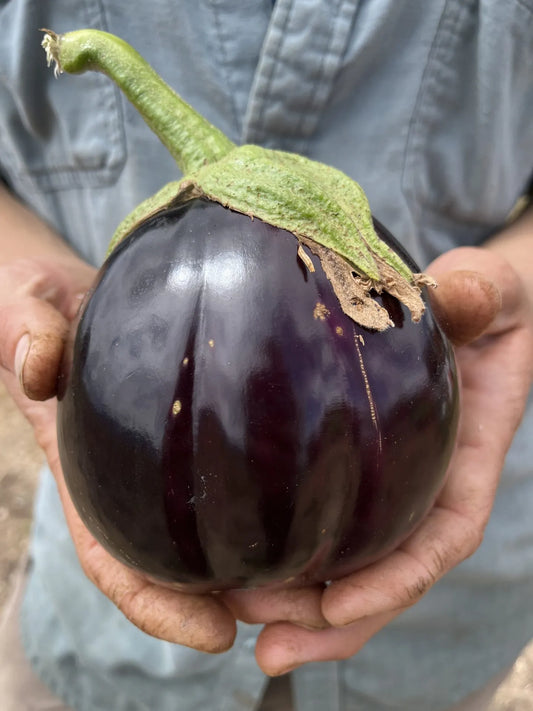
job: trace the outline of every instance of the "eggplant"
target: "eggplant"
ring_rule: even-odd
[[[73,503],[92,534],[119,560],[151,577],[192,592],[267,585],[297,585],[332,580],[375,561],[399,545],[424,518],[441,490],[454,446],[459,410],[458,384],[453,349],[433,316],[426,292],[431,283],[382,224],[373,218],[360,185],[332,168],[295,155],[250,146],[236,147],[182,102],[127,45],[107,33],[83,30],[60,36],[47,32],[43,45],[59,68],[74,72],[98,68],[116,80],[179,161],[185,176],[140,205],[118,228],[105,261],[73,327],[59,380],[58,439],[62,467]],[[124,76],[123,67],[131,67],[136,80]]]

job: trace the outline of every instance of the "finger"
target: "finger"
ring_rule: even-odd
[[[0,365],[16,376],[25,395],[34,400],[45,400],[55,395],[58,373],[69,326],[67,320],[49,303],[33,297],[28,297],[18,302],[6,305],[0,308]]]
[[[367,617],[400,611],[414,604],[450,569],[473,553],[479,545],[489,516],[506,452],[522,413],[529,384],[532,355],[532,344],[524,289],[511,268],[502,259],[482,250],[457,250],[434,263],[436,272],[442,269],[441,275],[453,270],[459,264],[469,266],[473,261],[487,279],[495,285],[501,297],[501,306],[484,332],[492,337],[476,344],[457,349],[461,375],[461,415],[456,446],[447,481],[435,506],[417,530],[398,549],[381,561],[331,584],[323,595],[323,614],[330,623],[339,627]],[[481,284],[478,280],[473,286],[479,293]]]
[[[462,410],[455,451],[450,465],[448,478],[435,507],[411,537],[396,551],[381,561],[330,585],[323,597],[323,614],[331,624],[340,626],[361,618],[388,610],[402,610],[412,605],[424,595],[432,585],[450,569],[473,553],[479,545],[490,514],[506,452],[521,417],[528,387],[528,378],[523,371],[530,367],[532,348],[528,331],[517,326],[479,349],[465,348],[459,354],[459,361],[471,360],[468,367],[462,367]]]
[[[55,453],[48,457],[56,481],[68,527],[82,567],[87,576],[121,611],[132,623],[147,634],[167,641],[210,653],[224,652],[232,646],[236,633],[235,618],[219,597],[212,595],[196,595],[184,593],[156,583],[118,561],[101,546],[86,528],[72,502],[65,482],[56,448]]]
[[[210,653],[221,653],[228,650],[232,645],[236,634],[236,626],[234,618],[222,602],[212,595],[193,595],[174,590],[152,582],[128,569],[105,552],[96,542],[90,552],[81,556],[84,571],[92,582],[117,606],[130,622],[149,635],[174,643]]]
[[[285,622],[268,625],[262,630],[257,640],[255,654],[258,665],[268,676],[278,676],[289,672],[306,663],[330,661],[346,659],[357,653],[372,636],[394,618],[395,613],[388,613],[362,620],[344,629],[329,628],[324,630],[310,631]]]
[[[481,274],[470,270],[462,269],[444,273],[439,277],[437,289],[431,290],[430,297],[434,313],[440,325],[450,340],[457,346],[463,345],[477,339],[486,331],[497,315],[502,306],[502,296],[496,284]]]
[[[222,598],[238,619],[249,624],[262,624],[280,621],[288,621],[308,628],[321,629],[329,626],[321,611],[322,586],[315,587],[276,589],[235,590],[224,593]]]
[[[420,526],[402,546],[381,561],[331,584],[324,594],[322,607],[325,618],[333,625],[342,626],[361,618],[388,610],[400,611],[414,604],[450,569],[474,553],[481,542],[484,529],[489,517],[506,451],[519,418],[514,411],[516,398],[511,384],[503,388],[497,373],[491,373],[493,357],[485,367],[486,354],[477,354],[474,367],[463,374],[461,422],[447,481],[434,507]],[[494,404],[500,417],[494,419]],[[493,391],[492,382],[500,383]],[[471,382],[479,377],[483,383]],[[497,364],[496,369],[501,371],[502,366]],[[508,353],[504,360],[512,356]]]
[[[531,318],[530,311],[531,307],[527,298],[524,286],[520,278],[508,262],[498,254],[483,248],[462,247],[450,251],[442,255],[428,266],[427,272],[436,279],[439,285],[437,289],[431,291],[430,297],[438,302],[437,309],[443,309],[447,317],[453,319],[453,310],[442,304],[446,299],[441,288],[441,280],[448,292],[448,297],[454,301],[456,308],[464,309],[465,318],[471,308],[476,319],[482,320],[483,315],[490,317],[490,302],[496,307],[497,301],[496,293],[499,293],[500,306],[486,329],[492,336],[502,333]],[[445,286],[450,273],[455,271],[475,273],[480,281],[477,285],[473,279],[466,279],[463,295],[463,287],[459,296],[453,295],[453,289]],[[472,302],[475,300],[481,302],[485,299],[489,304],[476,315],[476,308]],[[495,293],[490,285],[497,289]],[[441,290],[441,298],[437,295]],[[461,306],[460,301],[465,302]]]
[[[94,279],[95,269],[80,260],[70,258],[58,257],[53,260],[46,259],[21,259],[9,264],[0,267],[0,302],[5,303],[11,302],[15,303],[28,297],[33,297],[51,304],[68,320],[72,320],[84,295],[90,287]]]
[[[147,634],[167,641],[210,653],[222,653],[232,646],[236,632],[235,619],[227,607],[216,596],[187,594],[153,582],[116,560],[95,540],[85,527],[68,496],[62,477],[58,477],[58,485],[68,525],[83,569],[88,578],[111,600],[132,623]]]
[[[483,527],[461,514],[436,506],[428,515],[424,522],[406,542],[387,557],[359,571],[331,583],[324,593],[322,608],[325,617],[333,626],[342,627],[367,617],[391,612],[398,613],[412,606],[451,568],[472,554],[477,548],[481,540]]]

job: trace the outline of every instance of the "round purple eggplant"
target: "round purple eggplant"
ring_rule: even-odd
[[[298,241],[291,233],[200,198],[149,219],[119,244],[101,268],[93,291],[82,308],[63,371],[58,416],[59,447],[65,476],[74,503],[89,530],[115,557],[154,578],[201,591],[279,583],[304,583],[330,580],[372,562],[400,544],[426,515],[442,486],[453,447],[458,413],[457,382],[453,354],[428,305],[420,322],[414,324],[407,309],[390,294],[375,295],[395,325],[382,333],[358,326],[343,311],[318,258],[311,255],[314,272],[298,256]],[[415,270],[416,266],[381,225],[375,224],[379,236]]]

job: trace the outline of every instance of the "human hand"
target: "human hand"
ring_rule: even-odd
[[[235,618],[217,596],[184,594],[148,581],[144,577],[117,561],[100,546],[84,526],[71,501],[64,480],[59,460],[56,432],[56,383],[66,337],[81,300],[94,278],[95,270],[73,256],[55,255],[51,258],[17,260],[0,267],[0,377],[19,407],[33,427],[37,441],[44,451],[57,483],[68,525],[82,566],[89,579],[99,587],[135,625],[151,635],[208,652],[222,652],[232,645],[235,634]]]
[[[431,297],[436,315],[454,344],[461,382],[461,414],[456,447],[449,469],[447,481],[429,515],[409,538],[387,557],[324,588],[308,588],[304,591],[232,591],[223,597],[238,618],[253,623],[266,623],[257,641],[256,656],[259,665],[268,675],[279,675],[308,662],[344,659],[354,655],[377,632],[396,616],[414,604],[448,571],[472,554],[480,544],[492,507],[505,455],[522,416],[532,377],[533,351],[533,322],[530,303],[522,282],[508,263],[499,256],[485,249],[459,248],[439,257],[428,270],[440,284]],[[307,629],[319,626],[322,614],[324,629]]]

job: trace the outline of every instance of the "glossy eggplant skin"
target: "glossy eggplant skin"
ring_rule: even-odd
[[[207,201],[196,200],[148,221],[117,247],[100,270],[95,287],[82,309],[61,376],[58,428],[61,461],[73,501],[89,530],[115,557],[152,577],[194,591],[330,580],[367,564],[397,546],[424,517],[442,486],[453,447],[458,414],[457,380],[452,350],[428,308],[418,325],[392,296],[379,297],[396,325],[381,334],[359,327],[344,314],[318,259],[312,256],[315,272],[310,272],[297,255],[298,241],[289,233]],[[380,235],[401,252],[391,236],[376,222]]]

